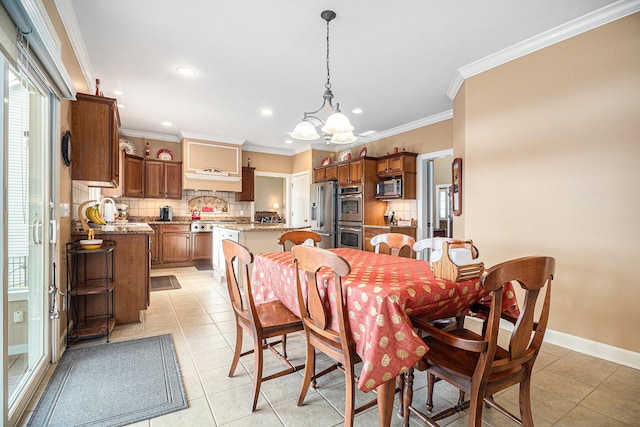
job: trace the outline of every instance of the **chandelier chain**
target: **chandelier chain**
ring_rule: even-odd
[[[331,89],[330,76],[330,57],[329,28],[330,20],[327,20],[327,28],[326,43],[327,47],[326,51],[326,55],[327,77],[327,81],[325,85],[325,88],[329,90]]]

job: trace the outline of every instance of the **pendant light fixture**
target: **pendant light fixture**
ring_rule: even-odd
[[[330,142],[336,144],[348,144],[353,142],[357,139],[353,133],[354,127],[350,124],[349,120],[345,115],[341,113],[338,102],[334,108],[332,100],[334,96],[331,90],[330,76],[329,45],[329,23],[336,17],[336,13],[330,10],[326,10],[321,13],[322,19],[326,21],[327,28],[326,45],[327,43],[326,56],[327,79],[323,96],[323,103],[317,110],[310,112],[305,112],[302,120],[296,126],[290,135],[295,139],[306,140],[314,140],[320,138],[316,126],[312,123],[312,119],[318,122],[323,133],[332,135]],[[324,122],[316,115],[328,104],[331,108],[333,112]]]

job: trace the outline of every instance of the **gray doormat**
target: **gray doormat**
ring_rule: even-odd
[[[213,266],[210,264],[205,264],[201,265],[196,265],[196,269],[199,271],[204,271],[213,270]]]
[[[150,291],[160,291],[174,289],[180,289],[181,285],[175,275],[167,275],[165,276],[161,276],[151,277],[151,282]]]
[[[100,345],[67,349],[60,360],[53,375],[26,426],[122,426],[187,408],[189,408],[171,334],[159,336],[128,341],[107,343]]]

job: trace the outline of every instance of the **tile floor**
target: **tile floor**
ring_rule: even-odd
[[[152,275],[176,274],[183,289],[151,292],[151,305],[145,314],[144,323],[117,326],[112,335],[113,341],[124,340],[169,333],[173,336],[189,401],[189,409],[133,424],[139,427],[184,426],[343,426],[344,396],[344,375],[339,372],[332,373],[333,377],[319,380],[317,390],[310,389],[303,406],[295,406],[302,377],[300,372],[263,383],[257,409],[253,414],[249,411],[253,363],[252,355],[242,358],[233,378],[227,377],[235,340],[234,318],[227,295],[226,284],[221,284],[211,271],[199,271],[193,267],[168,270],[153,270]],[[535,426],[640,426],[640,371],[545,343],[534,368],[532,398]],[[443,382],[437,382],[435,400],[436,410],[457,399],[457,390]],[[288,353],[294,364],[304,363],[304,335],[298,334],[288,340]],[[492,409],[484,409],[483,420],[485,426],[516,426],[513,422]],[[497,401],[517,413],[518,388],[511,388],[496,396]],[[426,374],[416,371],[414,406],[426,400]],[[378,426],[377,411],[375,407],[357,415],[355,421],[357,426]],[[468,418],[465,412],[443,421],[442,426],[466,426]],[[283,366],[266,351],[265,356],[265,373],[273,372]],[[357,400],[362,403],[373,396],[358,392]],[[392,426],[402,426],[401,420],[394,416]],[[24,425],[31,412],[27,412],[20,423]],[[245,348],[251,348],[251,340],[245,339]],[[422,425],[412,417],[412,426]],[[319,366],[324,361],[318,357]],[[35,403],[27,410],[32,411]]]

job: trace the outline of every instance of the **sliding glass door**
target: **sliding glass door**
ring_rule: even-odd
[[[5,200],[6,242],[2,248],[6,255],[6,277],[7,289],[3,320],[7,326],[6,369],[3,373],[7,386],[7,401],[10,415],[24,403],[35,383],[50,361],[48,300],[49,266],[49,207],[51,179],[50,172],[50,116],[48,96],[24,74],[5,67],[4,105],[5,111],[3,115],[5,147],[3,153],[6,196]]]

